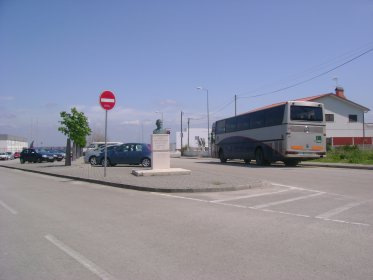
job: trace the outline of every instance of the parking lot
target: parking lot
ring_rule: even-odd
[[[275,213],[283,215],[294,216],[310,220],[318,220],[326,222],[347,224],[361,226],[373,226],[373,203],[372,198],[366,199],[359,199],[339,194],[279,184],[274,183],[262,188],[229,192],[208,193],[186,194],[181,195],[159,194],[166,196],[174,197],[182,199],[191,199],[206,203],[211,203],[224,205],[228,207],[234,207],[247,209],[249,211],[260,211],[270,213]]]
[[[172,159],[171,165],[192,170],[192,175],[141,178],[131,175],[131,170],[138,167],[125,165],[108,168],[108,178],[102,178],[103,168],[76,162],[70,167],[65,167],[60,163],[20,164],[16,162],[6,163],[29,171],[0,168],[4,178],[0,191],[0,232],[3,241],[0,268],[5,278],[34,279],[91,279],[94,274],[100,279],[248,279],[370,279],[373,275],[371,267],[373,220],[373,172],[369,170],[347,169],[303,166],[291,168],[280,165],[261,167],[234,162],[223,165],[212,159]],[[113,183],[141,186],[145,192],[111,187]],[[84,180],[84,176],[97,179],[99,183],[93,184]],[[236,191],[218,191],[223,187],[235,187]],[[24,261],[24,255],[36,257]],[[54,173],[59,177],[46,175]]]

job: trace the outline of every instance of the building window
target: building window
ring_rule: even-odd
[[[350,124],[352,122],[357,122],[357,115],[349,115],[349,120]]]
[[[326,122],[334,122],[334,114],[325,114],[325,118]]]

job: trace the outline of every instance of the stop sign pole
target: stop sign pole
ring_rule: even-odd
[[[104,177],[106,177],[107,159],[107,112],[113,108],[114,108],[116,102],[114,93],[110,91],[103,91],[100,96],[99,98],[99,102],[101,106],[105,111],[105,146],[104,151],[105,149],[104,160]]]

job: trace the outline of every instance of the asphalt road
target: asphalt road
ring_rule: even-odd
[[[183,194],[168,194],[140,192],[109,187],[13,170],[0,169],[0,280],[45,279],[163,279],[350,279],[373,279],[372,259],[373,255],[373,171],[319,168],[287,168],[279,166],[266,168],[246,167],[239,162],[217,167],[230,176],[246,174],[264,181],[264,186],[243,191],[215,193]],[[202,160],[198,164],[206,168],[206,174],[217,168],[215,163]]]

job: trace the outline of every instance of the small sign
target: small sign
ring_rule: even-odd
[[[99,100],[99,102],[101,106],[104,110],[110,110],[113,108],[114,108],[116,102],[114,93],[110,91],[105,91],[101,93]]]

